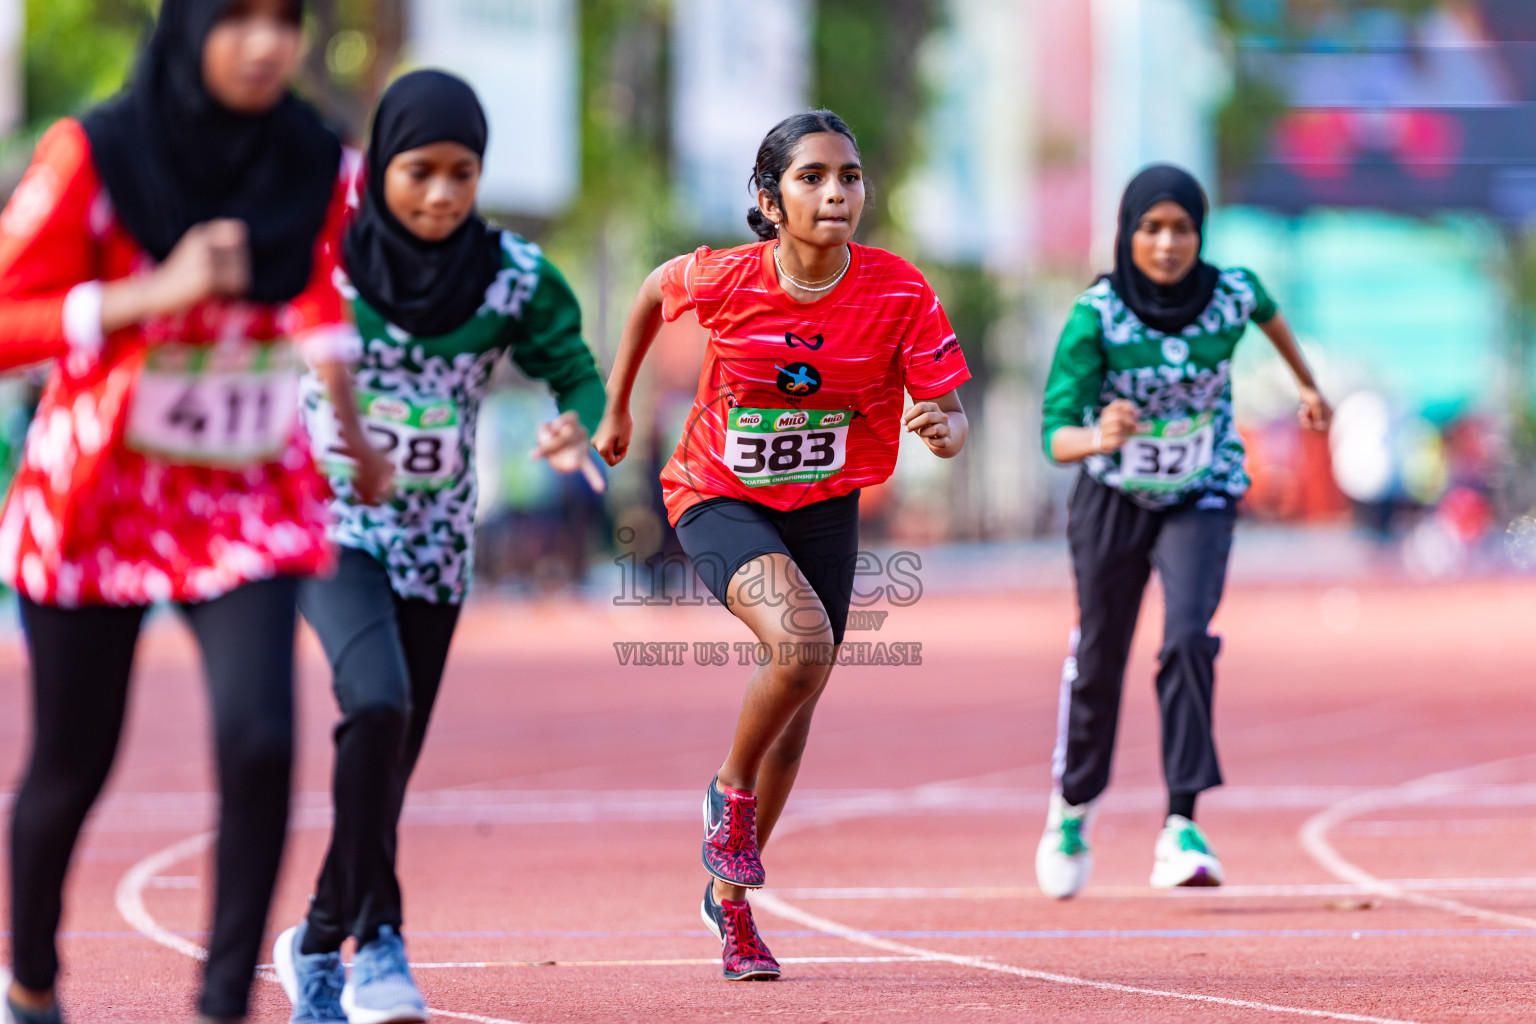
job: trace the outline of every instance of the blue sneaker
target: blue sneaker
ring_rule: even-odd
[[[31,1011],[12,1002],[8,996],[12,980],[9,971],[0,968],[0,1024],[64,1024],[57,1000],[47,1011]]]
[[[393,928],[387,926],[380,929],[376,938],[359,948],[353,959],[351,974],[341,995],[341,1003],[350,1024],[409,1024],[428,1021],[428,1014],[424,999],[415,984],[410,971],[403,940]]]
[[[306,924],[302,923],[283,932],[275,942],[273,952],[274,964],[279,980],[293,1007],[289,1024],[345,1024],[347,1019],[340,1000],[346,975],[339,952],[304,955],[300,951]]]

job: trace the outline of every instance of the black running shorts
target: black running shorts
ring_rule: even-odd
[[[828,616],[835,644],[843,641],[851,599],[858,546],[858,490],[846,495],[783,511],[733,498],[713,498],[690,507],[682,515],[676,527],[678,538],[704,585],[724,604],[731,578],[752,559],[774,551],[788,556],[814,590]]]

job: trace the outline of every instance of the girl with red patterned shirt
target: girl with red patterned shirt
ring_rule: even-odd
[[[784,119],[762,141],[754,173],[758,202],[748,217],[761,242],[720,252],[705,248],[670,261],[648,276],[630,313],[608,385],[608,408],[593,444],[611,466],[626,456],[633,428],[628,402],[641,363],[661,324],[693,309],[711,334],[692,415],[662,478],[669,519],[705,585],[774,653],[752,676],[729,754],[705,793],[703,863],[711,877],[700,911],[721,942],[724,976],[730,980],[776,978],[781,970],[753,925],[745,891],[765,884],[760,856],[797,775],[817,700],[826,686],[846,624],[857,555],[859,487],[883,482],[893,470],[902,428],[917,435],[941,458],[954,457],[964,445],[968,425],[955,389],[970,377],[960,348],[934,293],[916,267],[892,254],[852,243],[865,200],[857,143],[846,123],[827,110]],[[903,413],[903,390],[916,402]]]
[[[200,1005],[205,1021],[242,1019],[284,841],[291,769],[293,644],[297,579],[327,567],[326,489],[298,420],[296,349],[341,343],[353,329],[332,280],[344,198],[341,143],[287,87],[301,55],[301,0],[164,0],[153,35],[128,88],[116,99],[48,131],[0,222],[0,368],[53,361],[20,468],[0,518],[0,577],[17,589],[32,665],[35,744],[11,820],[12,971],[5,1011],[19,1024],[62,1020],[53,990],[59,966],[55,942],[66,870],[80,827],[109,772],[119,737],[137,636],[149,604],[168,601],[179,605],[200,644],[215,718],[221,799],[214,918]]]

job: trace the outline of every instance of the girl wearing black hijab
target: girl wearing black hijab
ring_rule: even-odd
[[[507,354],[527,376],[549,383],[562,414],[540,428],[537,453],[562,471],[584,470],[599,490],[603,484],[588,456],[588,437],[604,410],[604,387],[581,333],[580,308],[566,283],[533,243],[489,225],[474,209],[488,131],[485,115],[470,85],[448,74],[429,70],[406,74],[387,89],[375,115],[357,209],[346,234],[345,259],[361,347],[336,353],[305,381],[305,415],[334,491],[332,535],[342,548],[338,575],[304,584],[299,603],[330,659],[342,718],[336,730],[335,819],[331,842],[306,920],[279,936],[273,955],[297,1022],[426,1020],[426,1009],[410,974],[401,937],[401,894],[395,871],[396,831],[406,783],[418,759],[473,566],[476,421],[497,362]],[[358,944],[350,978],[344,974],[338,950],[350,935]],[[336,416],[350,408],[361,413],[361,437]]]
[[[50,128],[0,221],[0,368],[52,363],[24,458],[0,517],[0,579],[17,589],[32,669],[33,745],[12,813],[10,870],[13,973],[5,982],[0,1018],[19,1024],[56,1024],[57,931],[66,871],[82,824],[110,770],[120,733],[138,632],[150,604],[177,604],[200,645],[215,724],[220,802],[213,923],[200,1003],[205,1021],[242,1019],[284,841],[292,748],[292,674],[296,581],[330,565],[323,483],[298,420],[297,350],[334,344],[353,330],[332,279],[344,210],[340,142],[287,87],[300,58],[302,6],[297,0],[164,0],[152,38],[126,90],[112,102]]]
[[[1212,732],[1214,668],[1221,641],[1207,632],[1222,595],[1238,501],[1248,488],[1243,445],[1233,420],[1230,373],[1232,353],[1251,321],[1263,329],[1298,380],[1302,427],[1324,432],[1331,416],[1289,327],[1255,274],[1245,269],[1220,270],[1200,259],[1207,202],[1198,181],[1177,167],[1153,165],[1133,178],[1121,202],[1114,268],[1078,298],[1058,345],[1044,395],[1043,442],[1049,459],[1083,466],[1070,503],[1068,535],[1077,587],[1079,625],[1063,672],[1060,722],[1052,769],[1056,785],[1036,860],[1037,880],[1047,895],[1066,899],[1086,884],[1093,864],[1087,835],[1097,799],[1108,784],[1124,673],[1143,593],[1153,567],[1161,577],[1165,600],[1164,639],[1156,685],[1163,722],[1163,763],[1169,794],[1168,816],[1155,844],[1152,885],[1158,887],[1220,885],[1223,868],[1193,816],[1197,794],[1222,782]]]

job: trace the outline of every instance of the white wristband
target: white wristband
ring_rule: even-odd
[[[90,371],[99,358],[105,341],[102,319],[104,287],[101,281],[91,281],[76,285],[67,293],[63,306],[62,323],[66,346],[65,371],[72,376],[82,376]]]
[[[1101,426],[1097,423],[1093,426],[1092,433],[1092,453],[1096,455],[1102,455],[1102,437]]]

